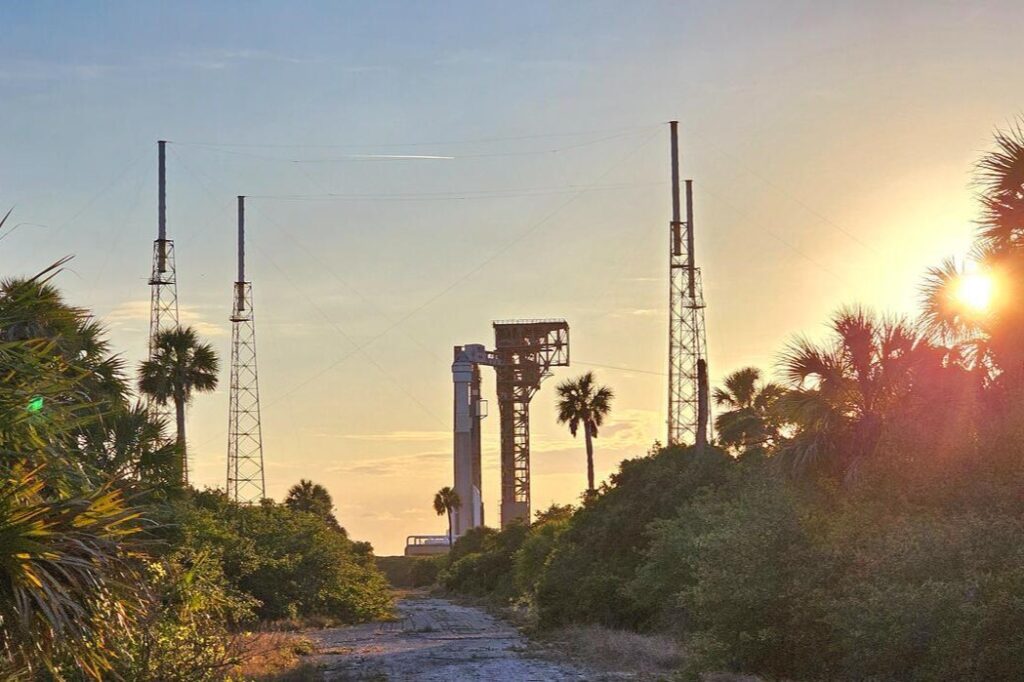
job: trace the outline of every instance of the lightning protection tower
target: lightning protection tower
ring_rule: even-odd
[[[238,196],[238,271],[234,289],[232,312],[230,319],[232,323],[232,341],[230,382],[227,472],[227,490],[230,499],[247,504],[257,503],[265,497],[265,480],[264,475],[253,306],[251,282],[246,281],[244,263],[244,196]]]
[[[149,357],[153,356],[155,340],[158,333],[165,330],[177,328],[179,324],[174,244],[173,240],[167,239],[166,226],[166,175],[165,150],[166,142],[161,140],[158,144],[158,235],[153,244],[152,266],[149,281],[151,289],[151,301],[148,352]],[[166,420],[168,416],[168,410],[151,403],[149,408]],[[187,460],[184,464],[185,483],[189,480]]]
[[[670,225],[669,292],[670,296],[668,398],[668,444],[694,444],[699,451],[707,444],[709,413],[704,303],[700,269],[695,265],[692,190],[692,180],[685,180],[686,222],[681,221],[680,202],[678,137],[678,123],[674,120],[670,123],[671,139],[672,219]]]

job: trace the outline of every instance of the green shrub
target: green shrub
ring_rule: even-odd
[[[549,520],[539,521],[532,526],[529,534],[513,557],[514,583],[518,593],[531,596],[535,595],[539,581],[547,565],[548,560],[556,545],[558,537],[569,527],[571,516],[567,515],[561,518],[550,518]]]
[[[449,566],[439,575],[439,580],[446,589],[465,594],[488,597],[496,602],[504,603],[517,596],[514,575],[514,557],[531,531],[528,525],[514,522],[499,532],[488,529],[475,529],[459,540],[453,548]],[[465,553],[466,547],[479,547],[479,551]],[[458,547],[468,537],[469,541]]]
[[[541,626],[548,627],[577,623],[597,623],[611,627],[650,628],[658,614],[635,598],[626,588],[643,560],[649,539],[645,529],[654,521],[675,516],[679,508],[701,490],[718,485],[723,481],[733,460],[718,449],[710,449],[700,457],[691,449],[669,447],[651,456],[624,461],[618,473],[574,515],[567,529],[560,534],[537,584],[536,599]]]
[[[410,572],[410,582],[412,587],[426,587],[436,584],[442,565],[443,557],[434,557],[430,558],[418,558],[413,563]]]
[[[824,599],[844,675],[851,679],[960,680],[1024,679],[1024,664],[1019,655],[1024,639],[1024,526],[1019,515],[921,510],[898,514],[894,510],[849,508],[834,519],[833,551],[843,559],[844,569],[837,585]]]
[[[244,653],[239,637],[234,634],[240,624],[252,620],[255,600],[232,589],[225,578],[216,557],[206,553],[198,554],[180,551],[163,561],[149,565],[147,586],[150,598],[135,627],[123,633],[113,673],[127,680],[174,682],[217,682],[225,680],[230,668],[239,662]]]
[[[210,550],[219,556],[225,575],[232,586],[258,600],[257,615],[263,619],[284,619],[323,616],[343,622],[359,622],[383,616],[390,612],[392,603],[387,581],[374,564],[371,547],[365,543],[353,543],[342,531],[326,522],[322,517],[269,502],[259,506],[243,506],[232,503],[221,493],[205,492],[195,494],[190,502],[179,505],[177,535],[171,542],[199,551]]]

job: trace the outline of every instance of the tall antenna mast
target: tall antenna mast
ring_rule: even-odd
[[[229,435],[227,465],[227,493],[232,500],[247,504],[257,503],[265,497],[265,491],[254,321],[251,283],[245,280],[244,251],[245,197],[238,195],[238,271],[234,289],[232,313],[230,319],[232,323],[232,345],[229,408]]]
[[[678,121],[670,121],[671,139],[672,219],[670,224],[669,293],[670,297],[669,342],[668,423],[667,444],[672,445],[692,443],[701,451],[707,443],[709,413],[705,323],[701,273],[695,262],[693,220],[692,180],[685,180],[686,222],[681,221],[681,210],[679,176]]]
[[[156,337],[160,331],[177,328],[179,323],[174,248],[174,242],[166,237],[166,168],[165,141],[161,140],[158,144],[158,234],[153,246],[151,275],[149,282],[151,293],[150,322],[148,344],[148,357],[153,358]],[[150,402],[149,407],[153,413],[165,419],[170,415],[167,409]],[[186,460],[183,464],[183,482],[188,483],[188,464]]]

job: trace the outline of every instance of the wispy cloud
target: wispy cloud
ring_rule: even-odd
[[[619,318],[626,317],[642,317],[646,318],[655,317],[660,317],[666,314],[664,310],[653,308],[623,308],[611,311],[610,316]]]
[[[15,82],[22,81],[26,82],[60,80],[93,80],[124,68],[115,65],[86,62],[82,63],[70,63],[16,60],[0,63],[0,81]]]
[[[640,454],[646,451],[653,441],[653,435],[659,431],[661,418],[658,412],[638,409],[622,409],[599,429],[599,436],[595,446],[602,449],[637,451],[634,454]],[[582,448],[582,437],[574,439],[566,433],[564,438],[531,442],[531,452],[554,453]]]
[[[176,62],[180,65],[208,70],[219,70],[228,68],[235,65],[247,62],[260,62],[294,64],[315,64],[324,62],[323,58],[298,56],[253,49],[205,48],[178,51]]]
[[[326,470],[330,473],[340,473],[349,476],[356,476],[360,475],[380,477],[399,476],[409,476],[411,472],[423,473],[425,469],[437,469],[446,468],[446,464],[451,457],[451,452],[424,452],[415,454],[363,460],[344,465],[335,466]]]
[[[445,431],[417,431],[413,430],[405,431],[400,430],[390,432],[374,434],[342,434],[334,437],[339,437],[353,440],[387,442],[433,442],[450,440],[452,436],[451,432]],[[334,434],[317,434],[322,436],[326,436]]]
[[[212,71],[224,70],[248,64],[271,64],[312,65],[329,63],[324,57],[286,54],[254,49],[210,48],[182,49],[168,58],[146,59],[116,63],[42,61],[38,60],[10,60],[0,62],[0,81],[13,82],[30,82],[60,80],[92,80],[119,74],[132,74],[149,73],[170,68],[179,68]],[[385,66],[357,64],[348,65],[333,63],[330,68],[336,73],[367,73],[392,70]]]
[[[146,300],[130,300],[122,303],[101,318],[113,328],[131,328],[133,323],[148,322],[150,314],[150,302]],[[225,336],[228,332],[226,326],[210,322],[192,306],[179,305],[179,322],[183,325],[194,327],[201,336]]]

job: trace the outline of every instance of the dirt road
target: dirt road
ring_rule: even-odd
[[[409,596],[398,601],[399,619],[393,622],[374,623],[346,628],[327,629],[308,633],[319,645],[319,659],[328,680],[415,680],[424,682],[462,680],[563,682],[581,680],[596,680],[602,677],[576,668],[526,656],[527,642],[515,628],[492,617],[480,609],[457,605],[443,599]]]

